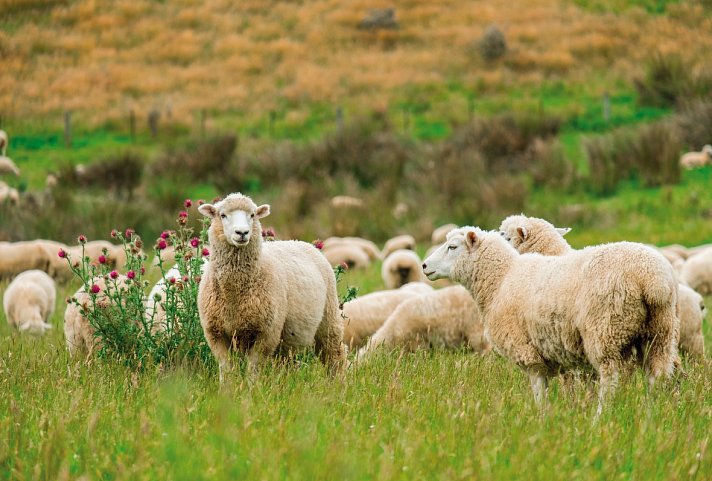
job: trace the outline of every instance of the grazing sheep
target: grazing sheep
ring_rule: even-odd
[[[703,295],[708,295],[712,294],[712,249],[708,249],[694,255],[687,260],[682,267],[680,273],[680,280],[696,291]]]
[[[169,244],[166,248],[161,251],[160,258],[164,266],[168,266],[174,264],[176,255],[175,250],[175,246]],[[155,255],[152,261],[152,266],[159,266],[159,256]]]
[[[681,156],[680,160],[680,164],[683,168],[690,169],[712,164],[712,145],[705,145],[701,152],[688,152]]]
[[[600,378],[598,416],[601,412],[605,396],[617,386],[620,371],[634,360],[645,366],[651,383],[658,377],[672,375],[676,357],[675,332],[677,301],[677,283],[671,266],[659,253],[641,244],[622,242],[590,247],[561,256],[548,257],[537,254],[520,254],[497,232],[486,232],[474,227],[465,227],[449,232],[446,243],[424,262],[423,269],[430,280],[447,277],[466,286],[472,294],[483,318],[489,341],[498,352],[521,367],[529,376],[536,401],[540,404],[545,398],[548,378],[562,371],[579,368],[595,369]]]
[[[111,268],[122,268],[127,263],[127,256],[122,246],[113,244],[109,241],[99,240],[86,242],[82,251],[82,245],[69,246],[55,241],[43,240],[39,240],[45,250],[49,265],[47,272],[55,279],[61,282],[67,282],[71,279],[73,275],[66,258],[60,258],[58,255],[59,249],[64,250],[67,256],[75,267],[80,265],[82,256],[89,257],[91,263],[96,265],[100,256],[104,255],[106,267]]]
[[[220,366],[220,379],[231,368],[230,349],[246,353],[249,368],[253,373],[264,359],[278,352],[285,354],[313,346],[332,372],[342,370],[345,365],[345,348],[342,344],[343,327],[338,315],[339,304],[334,273],[328,262],[313,245],[298,241],[262,241],[262,228],[259,220],[270,214],[270,205],[256,206],[250,198],[235,192],[214,205],[206,204],[199,207],[199,212],[211,219],[209,234],[211,260],[200,282],[198,300],[200,319],[209,345]]]
[[[356,245],[366,252],[370,260],[381,259],[381,252],[375,243],[369,240],[357,237],[330,237],[323,241],[323,248],[326,249],[340,245]]]
[[[402,249],[395,251],[385,258],[382,265],[381,273],[384,284],[387,289],[394,289],[402,286],[410,282],[421,282],[426,281],[421,268],[421,261],[417,254],[411,250]]]
[[[368,337],[378,330],[391,313],[395,310],[400,303],[407,299],[423,295],[432,292],[433,288],[423,282],[415,282],[404,285],[400,288],[373,292],[359,297],[344,304],[341,315],[344,321],[344,341],[350,348],[359,347],[365,343]]]
[[[671,253],[675,255],[684,260],[686,260],[690,255],[687,248],[679,244],[673,244],[657,248],[664,254],[667,253]]]
[[[681,323],[679,342],[679,349],[689,355],[702,359],[704,358],[704,338],[702,328],[703,320],[706,314],[706,309],[703,297],[691,288],[682,284],[678,286],[679,292],[679,315]]]
[[[354,234],[358,229],[360,214],[363,210],[364,204],[362,200],[354,197],[346,196],[336,196],[331,199],[331,210],[332,230],[337,235],[343,235]]]
[[[0,243],[0,278],[10,278],[28,270],[41,270],[49,273],[49,259],[45,249],[41,241],[23,241],[21,242],[4,242]],[[55,258],[57,253],[55,251]]]
[[[331,200],[331,206],[334,208],[362,208],[364,204],[362,200],[354,197],[343,195],[338,196],[334,196]]]
[[[19,193],[16,189],[9,186],[5,182],[0,181],[0,203],[8,202],[12,205],[18,205],[20,198]]]
[[[0,154],[0,175],[11,174],[15,176],[20,176],[20,170],[12,160],[8,157]]]
[[[111,305],[111,301],[106,293],[107,289],[107,281],[102,277],[93,278],[90,284],[99,286],[99,292],[95,294],[87,293],[83,286],[72,296],[77,302],[69,302],[65,310],[64,319],[64,333],[69,354],[73,356],[82,352],[88,356],[93,354],[94,350],[100,347],[100,341],[95,334],[96,332],[90,321],[82,312],[88,310],[94,305],[99,309],[105,309]],[[120,276],[114,281],[109,281],[108,288],[113,289],[128,289],[128,279],[124,276]],[[92,303],[92,295],[96,296],[95,304]]]
[[[6,131],[0,129],[0,156],[5,156],[7,151],[7,148],[9,144],[9,140],[8,135]]]
[[[444,243],[446,239],[447,233],[454,229],[459,227],[455,224],[446,224],[439,227],[434,230],[431,236],[431,241],[433,245],[440,245]]]
[[[175,279],[175,283],[179,284],[183,282],[183,277],[177,265],[170,268],[154,286],[145,300],[145,318],[148,323],[152,323],[152,330],[154,333],[166,330],[167,326],[167,315],[165,306],[165,302],[167,298],[166,280]],[[205,272],[208,262],[206,260],[201,267],[201,273]]]
[[[380,346],[401,347],[411,351],[421,348],[457,348],[466,347],[478,352],[488,351],[489,345],[484,336],[484,328],[475,303],[471,295],[464,287],[457,285],[405,300],[399,305],[372,336],[365,347],[358,352],[357,359],[362,360]]]
[[[54,282],[45,272],[38,270],[29,270],[18,275],[9,285],[5,291],[3,298],[3,307],[8,324],[17,328],[22,332],[34,335],[42,335],[53,326],[46,322],[55,310],[56,288]]]
[[[687,248],[687,252],[688,254],[686,259],[688,259],[696,255],[706,251],[711,248],[712,248],[712,244],[708,243],[704,244],[693,247]]]
[[[400,235],[390,239],[386,242],[382,251],[382,256],[384,259],[397,250],[415,250],[416,244],[415,239],[410,235]]]
[[[371,263],[368,256],[365,251],[356,245],[338,244],[328,248],[322,248],[322,254],[324,255],[331,266],[341,265],[345,265],[349,268],[367,268]]]

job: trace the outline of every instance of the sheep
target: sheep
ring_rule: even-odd
[[[283,354],[313,346],[332,373],[341,372],[346,362],[342,323],[338,316],[339,303],[334,272],[324,256],[313,245],[299,241],[282,241],[262,242],[260,219],[270,214],[270,206],[266,204],[257,207],[250,198],[239,193],[232,193],[216,204],[203,204],[198,209],[201,214],[211,219],[209,234],[211,260],[199,284],[198,305],[201,322],[207,341],[219,365],[221,382],[232,367],[230,351],[235,350],[245,353],[250,374],[254,374],[264,359],[277,353]]]
[[[333,232],[338,235],[342,235],[355,233],[358,229],[358,223],[364,204],[362,200],[354,197],[346,196],[336,196],[331,199],[331,210],[330,212]]]
[[[712,248],[712,244],[708,243],[704,244],[693,247],[687,248],[687,255],[686,259],[688,259],[709,249]]]
[[[364,295],[345,303],[342,309],[341,316],[344,321],[344,341],[350,348],[357,348],[364,344],[369,336],[376,332],[379,328],[400,303],[407,299],[423,295],[432,292],[433,288],[426,283],[414,282],[405,285],[398,289],[383,290]]]
[[[678,286],[679,292],[679,316],[681,321],[679,341],[679,349],[689,355],[700,359],[704,359],[704,338],[702,328],[703,320],[706,314],[706,309],[703,297],[691,288],[681,284]]]
[[[18,275],[9,285],[5,291],[3,298],[3,307],[7,321],[10,325],[19,329],[19,331],[33,335],[42,335],[53,326],[47,322],[54,311],[56,298],[56,288],[53,280],[44,272],[40,270],[29,270]]]
[[[167,298],[166,280],[176,279],[176,284],[181,284],[183,276],[180,271],[177,265],[169,269],[154,286],[145,300],[145,317],[147,324],[151,325],[152,331],[154,333],[166,330],[167,326],[167,315],[165,305]],[[201,267],[201,275],[205,272],[208,262],[204,261]]]
[[[359,361],[364,359],[378,347],[382,345],[392,347],[399,346],[411,351],[420,348],[442,347],[449,348],[457,348],[466,347],[477,352],[486,352],[490,346],[484,337],[484,328],[472,296],[464,287],[458,285],[434,291],[425,295],[409,298],[400,303],[379,329],[372,336],[365,347],[360,349],[357,355]]]
[[[344,195],[339,195],[332,198],[330,202],[332,207],[337,209],[342,208],[362,208],[364,204],[362,200],[358,198]]]
[[[712,294],[712,248],[698,253],[689,258],[682,266],[680,273],[680,280],[702,295],[708,295]]]
[[[447,233],[452,230],[458,227],[456,224],[446,224],[439,227],[435,229],[432,233],[431,237],[431,241],[434,246],[443,244],[445,242]]]
[[[169,244],[166,248],[161,251],[160,256],[160,261],[165,266],[171,265],[175,263],[175,257],[176,255],[175,250],[175,246]],[[159,256],[155,255],[152,261],[152,266],[159,266]]]
[[[690,169],[712,164],[712,145],[705,145],[700,152],[688,152],[681,156],[680,161],[681,166],[686,169]]]
[[[72,278],[73,274],[68,262],[66,258],[60,258],[58,255],[59,250],[63,250],[69,259],[75,267],[80,265],[82,260],[82,254],[90,259],[90,263],[97,264],[99,257],[103,255],[105,259],[105,263],[108,268],[119,268],[124,266],[127,261],[127,255],[122,246],[113,244],[109,241],[99,240],[86,242],[83,249],[81,245],[69,246],[55,241],[43,240],[38,240],[44,247],[49,263],[48,272],[52,277],[61,282],[66,282]]]
[[[520,254],[497,232],[487,232],[474,227],[463,227],[449,233],[445,244],[424,261],[423,270],[430,280],[447,277],[464,285],[472,294],[481,314],[489,340],[497,352],[518,365],[528,374],[535,399],[541,405],[545,399],[548,378],[562,371],[579,368],[595,370],[600,377],[597,416],[602,412],[604,399],[616,387],[621,369],[636,361],[646,367],[651,385],[658,376],[672,376],[677,355],[674,341],[677,303],[677,282],[670,265],[659,253],[641,244],[622,242],[590,247],[560,256],[545,257],[539,254]]]
[[[5,182],[0,181],[0,203],[8,202],[12,205],[18,205],[20,198],[19,193],[16,189],[9,186]]]
[[[0,156],[5,156],[7,151],[7,148],[9,144],[9,140],[8,135],[6,131],[0,129]]]
[[[100,340],[96,335],[96,331],[88,318],[82,313],[92,308],[105,309],[111,305],[111,301],[107,293],[107,289],[127,289],[129,280],[126,276],[120,275],[114,280],[107,280],[102,277],[96,277],[90,281],[89,285],[95,285],[99,287],[99,292],[92,294],[88,293],[83,285],[73,296],[73,300],[68,302],[64,315],[64,331],[67,348],[71,356],[83,353],[88,357],[92,355],[95,350],[100,347]],[[95,296],[94,302],[91,297]]]
[[[401,235],[390,239],[386,242],[382,251],[382,257],[385,259],[392,253],[397,250],[415,250],[416,244],[415,239],[410,235]]]
[[[357,237],[329,237],[323,241],[323,248],[326,249],[340,245],[356,245],[366,252],[370,260],[382,259],[382,255],[380,250],[375,243],[369,240]]]
[[[0,155],[0,175],[11,174],[15,176],[20,176],[20,170],[12,160],[8,157],[4,155]]]
[[[687,248],[679,244],[672,244],[665,246],[657,248],[664,254],[670,253],[675,255],[684,260],[686,260],[690,255]]]
[[[325,257],[331,266],[341,265],[345,265],[349,268],[365,268],[371,265],[368,255],[357,245],[340,244],[331,247],[322,249],[322,253]]]
[[[387,289],[394,289],[402,286],[410,282],[421,282],[426,280],[420,267],[421,261],[417,254],[410,250],[401,249],[403,250],[397,250],[384,259],[382,266],[381,274],[384,284]]]
[[[566,255],[573,250],[562,236],[570,230],[563,230],[555,227],[545,220],[536,218],[521,215],[507,217],[500,226],[500,232],[520,254],[529,252],[552,256]],[[682,351],[687,351],[686,347],[689,343],[681,342],[681,335],[684,330],[688,338],[695,332],[701,336],[701,320],[698,313],[693,309],[682,309],[682,305],[700,305],[697,299],[699,295],[679,282],[675,270],[676,279],[678,283],[678,304],[680,311],[675,323],[675,342]],[[670,263],[674,268],[682,262],[678,259],[673,262],[665,254],[661,253]],[[675,358],[676,367],[680,366],[679,359]],[[672,251],[668,251],[668,255],[675,256]]]
[[[13,243],[9,242],[0,243],[0,278],[9,278],[28,270],[41,270],[49,273],[49,259],[46,251],[41,241],[22,241]]]

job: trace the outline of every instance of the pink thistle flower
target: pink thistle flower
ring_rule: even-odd
[[[162,250],[166,248],[167,246],[167,244],[165,240],[161,239],[162,240],[159,240],[156,246],[156,247],[158,250]]]
[[[118,235],[118,231],[116,229],[112,229],[110,235],[112,238],[116,238]]]
[[[142,266],[140,269],[140,272],[142,275],[145,274],[145,267]]]
[[[317,249],[322,250],[324,246],[324,242],[318,239],[314,241],[313,240],[313,244]]]
[[[96,294],[98,294],[99,293],[101,289],[100,288],[97,284],[93,284],[90,289],[91,293]]]
[[[115,271],[111,271],[109,275],[111,279],[116,280],[118,277],[118,272],[114,270]]]
[[[196,237],[195,237],[191,239],[190,243],[193,248],[197,248],[199,245],[199,239]]]
[[[78,241],[80,244],[84,244],[88,241],[87,240],[86,236],[82,234],[78,237]]]
[[[100,255],[98,258],[98,262],[101,264],[105,264],[107,261],[106,257],[104,255]]]
[[[199,199],[197,202],[200,207],[202,205],[205,204],[205,200],[203,199]]]
[[[58,257],[62,258],[66,258],[67,254],[64,250],[60,248],[58,252]]]
[[[202,276],[196,276],[194,279],[196,283],[200,283],[202,278],[200,277]]]
[[[142,248],[143,244],[142,240],[139,238],[138,237],[134,243],[135,247],[139,249]]]
[[[207,248],[203,248],[202,252],[202,256],[206,257],[210,255],[210,253],[208,249]]]
[[[172,284],[175,284],[176,283],[176,279],[175,277],[171,277],[167,280]]]
[[[213,204],[221,201],[222,199],[221,197],[217,196],[213,198],[212,202]]]
[[[184,207],[186,208],[190,208],[192,206],[192,202],[191,199],[186,199],[184,202]]]
[[[168,239],[168,238],[170,235],[170,231],[163,231],[160,236],[163,239]]]
[[[131,228],[129,228],[125,230],[124,237],[129,240],[130,240],[133,235],[136,232]]]
[[[349,268],[348,264],[344,261],[340,264],[341,266],[344,270],[348,270]]]
[[[137,274],[133,271],[131,270],[127,272],[126,277],[129,279],[134,279],[136,275]]]
[[[179,217],[183,218],[188,216],[188,212],[186,211],[180,211],[179,213]]]
[[[185,283],[187,283],[189,281],[189,277],[186,275],[182,277],[182,281]]]

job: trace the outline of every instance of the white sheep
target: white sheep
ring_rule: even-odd
[[[706,249],[690,257],[682,266],[680,272],[680,280],[696,291],[703,295],[708,295],[712,294],[712,249]]]
[[[356,245],[342,244],[337,244],[327,248],[326,247],[322,248],[322,253],[325,257],[331,266],[345,265],[349,268],[354,268],[358,269],[363,268],[367,268],[371,263],[368,256],[365,251]]]
[[[0,204],[6,202],[12,205],[18,205],[20,198],[19,193],[17,189],[11,187],[4,182],[0,181]]]
[[[479,308],[489,340],[497,352],[518,365],[527,373],[537,402],[544,402],[548,378],[559,372],[577,368],[594,369],[600,377],[598,416],[601,412],[605,396],[617,386],[620,371],[636,360],[645,365],[651,383],[660,376],[672,376],[677,353],[674,341],[677,303],[677,282],[670,265],[658,252],[641,244],[623,242],[590,247],[561,256],[548,257],[537,254],[519,254],[499,232],[486,232],[474,227],[465,227],[449,232],[446,243],[424,262],[423,269],[430,280],[447,277],[464,285],[472,294]]]
[[[264,359],[278,352],[284,354],[313,346],[332,372],[342,370],[345,365],[345,348],[342,344],[343,326],[338,314],[339,303],[335,276],[329,263],[313,245],[298,241],[284,241],[262,242],[262,228],[259,220],[270,214],[270,205],[256,206],[250,198],[235,192],[214,205],[206,204],[199,207],[199,212],[211,219],[209,234],[211,260],[199,285],[198,304],[201,324],[210,347],[220,366],[220,379],[232,366],[230,350],[245,352],[249,369],[252,373]]]
[[[705,306],[703,297],[691,288],[681,284],[678,286],[679,292],[679,316],[681,321],[679,341],[679,349],[689,355],[702,359],[704,358],[704,337],[702,328],[703,320],[707,311]]]
[[[435,229],[432,233],[431,237],[431,241],[433,245],[440,245],[444,243],[446,239],[447,233],[454,229],[459,227],[455,224],[449,223],[451,224],[446,224],[439,227]]]
[[[20,176],[20,170],[12,160],[4,155],[0,155],[0,175],[11,174],[15,176]]]
[[[433,288],[427,284],[420,282],[415,282],[404,285],[400,288],[373,292],[359,297],[344,304],[341,314],[344,324],[344,331],[343,340],[350,347],[359,347],[365,343],[368,337],[378,330],[392,312],[397,308],[399,304],[407,299],[432,292]]]
[[[712,145],[705,145],[700,152],[688,152],[681,156],[680,160],[680,164],[683,168],[690,169],[712,164]]]
[[[453,349],[465,347],[478,352],[488,351],[489,345],[484,336],[484,327],[479,315],[477,307],[471,295],[464,287],[458,285],[445,288],[405,300],[399,305],[371,337],[366,346],[360,349],[357,355],[357,360],[363,360],[379,346],[398,347],[411,351],[421,348],[448,348]]]
[[[160,260],[158,254],[155,255],[152,261],[152,266],[158,266],[160,261],[165,266],[169,266],[175,263],[176,252],[175,251],[175,246],[169,244],[166,248],[161,251],[160,256]]]
[[[672,244],[664,246],[658,248],[661,252],[666,253],[671,253],[675,255],[684,260],[688,258],[690,254],[686,247],[679,244]]]
[[[51,329],[52,325],[47,322],[54,311],[56,298],[56,289],[54,281],[45,272],[38,270],[29,270],[20,274],[8,285],[3,297],[3,305],[6,318],[10,325],[19,329],[19,331],[34,335],[43,335],[45,331]]]
[[[330,202],[332,207],[338,209],[344,208],[348,209],[353,208],[362,208],[364,205],[363,200],[355,197],[343,195],[339,195],[332,198]]]
[[[46,251],[41,241],[22,241],[20,242],[0,242],[0,278],[8,278],[13,277],[25,271],[35,269],[44,271],[49,273],[49,259]]]
[[[361,248],[368,256],[370,260],[381,259],[382,255],[380,250],[375,243],[369,240],[358,237],[329,237],[323,241],[323,248],[326,249],[340,245],[355,245]]]
[[[415,250],[416,244],[415,239],[410,235],[400,235],[390,239],[386,242],[382,251],[382,256],[384,259],[397,250]]]
[[[385,258],[382,265],[381,274],[384,284],[387,289],[394,289],[404,285],[410,282],[422,282],[426,281],[421,268],[421,260],[415,252],[411,250],[400,249],[393,252]]]
[[[153,333],[167,330],[167,314],[165,304],[167,300],[167,286],[166,281],[171,282],[173,278],[175,284],[180,285],[183,281],[183,277],[177,264],[163,274],[161,278],[154,286],[145,300],[145,316],[146,322],[151,326]],[[205,272],[208,262],[204,261],[201,267],[201,275]],[[183,309],[178,300],[175,305],[179,309]]]
[[[7,148],[9,144],[9,140],[8,135],[6,131],[0,129],[0,156],[5,156],[7,151]]]
[[[346,196],[336,196],[331,199],[331,219],[333,232],[338,235],[350,234],[358,231],[358,223],[364,204],[362,200],[354,197]]]

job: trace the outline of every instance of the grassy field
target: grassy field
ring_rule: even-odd
[[[550,403],[545,413],[537,411],[526,379],[519,370],[494,354],[483,357],[465,352],[380,353],[368,363],[349,371],[344,380],[331,379],[315,358],[298,365],[270,365],[261,373],[254,384],[238,381],[220,390],[214,366],[133,372],[110,360],[86,362],[69,359],[62,334],[63,300],[75,287],[61,287],[53,322],[56,329],[40,340],[21,338],[0,320],[0,413],[0,480],[130,480],[314,479],[521,479],[554,480],[587,479],[703,480],[712,478],[712,459],[709,446],[712,417],[712,365],[707,358],[703,364],[685,364],[689,375],[677,383],[661,383],[649,392],[639,374],[624,384],[596,425],[592,423],[596,397],[581,384],[565,387],[555,380],[550,389]],[[366,272],[348,272],[342,284],[360,285],[363,292],[382,288],[376,264]],[[708,347],[712,334],[708,321],[705,327]]]

